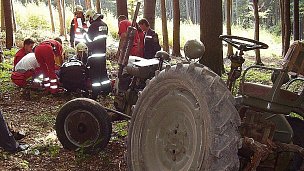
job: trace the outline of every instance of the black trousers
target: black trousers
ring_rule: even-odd
[[[12,134],[9,130],[7,125],[3,117],[1,110],[0,111],[0,147],[2,147],[5,151],[12,152],[12,153],[17,151],[19,145],[14,138]]]

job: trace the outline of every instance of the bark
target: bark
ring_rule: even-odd
[[[125,15],[128,19],[128,13],[127,4],[127,0],[116,0],[117,10],[117,16],[121,15]]]
[[[255,40],[259,41],[259,21],[258,6],[258,0],[253,0],[254,17],[255,21],[255,29],[254,36]],[[261,62],[260,51],[261,50],[257,49],[255,51],[256,55],[256,59],[255,63],[258,65],[263,65],[262,60]]]
[[[92,8],[91,1],[92,0],[85,0],[86,9],[91,9]]]
[[[51,23],[51,28],[53,33],[55,33],[54,19],[53,17],[52,6],[51,0],[48,0],[48,4],[50,13]]]
[[[11,4],[12,16],[13,27],[13,31],[16,32],[16,22],[14,10],[13,5],[14,7],[13,2],[12,0],[11,0]]]
[[[172,55],[175,56],[181,56],[180,49],[180,13],[179,0],[174,0],[173,3],[173,50]]]
[[[283,55],[285,55],[287,52],[290,45],[291,28],[290,13],[290,0],[284,0],[284,22],[285,26],[284,24],[285,29],[284,30],[285,34],[284,41],[284,51]]]
[[[96,9],[97,13],[101,14],[101,5],[100,0],[96,0]]]
[[[156,0],[144,0],[144,18],[145,18],[149,21],[150,25],[151,28],[154,29],[155,29],[155,10]]]
[[[57,0],[58,8],[59,17],[60,29],[60,34],[61,36],[64,35],[64,30],[63,19],[62,8],[61,4],[62,6],[61,0]]]
[[[223,74],[222,73],[223,64],[222,43],[219,37],[222,33],[223,30],[222,25],[222,1],[220,0],[215,0],[211,1],[207,0],[200,0],[200,40],[204,43],[205,47],[205,52],[202,59],[201,58],[200,63],[202,63],[208,67],[219,75]]]
[[[4,13],[5,23],[6,29],[5,27],[6,33],[6,47],[7,49],[11,49],[13,45],[13,25],[12,20],[11,1],[9,0],[5,0],[3,1],[3,5],[4,9],[3,7]]]
[[[5,17],[3,16],[5,16],[4,12],[3,1],[5,0],[1,0],[0,3],[1,1],[1,31],[4,31],[5,29]]]
[[[64,35],[66,41],[67,39],[67,33],[66,35],[67,30],[66,27],[67,29],[66,24],[65,9],[65,0],[60,0],[62,1],[62,5],[63,17],[63,21]]]
[[[231,35],[231,23],[232,7],[232,0],[227,0],[226,9],[227,12],[226,17],[226,23],[227,35]],[[233,55],[233,49],[231,45],[229,44],[228,43],[228,48],[227,55]]]
[[[285,24],[285,20],[284,13],[285,13],[284,10],[284,0],[280,0],[280,10],[281,22],[281,26],[282,42],[282,56],[286,55],[285,54],[284,51],[285,53],[284,48],[285,32],[285,26],[284,22]]]
[[[294,40],[299,40],[300,36],[299,25],[299,0],[294,0]]]
[[[169,53],[169,46],[168,35],[167,22],[166,7],[166,0],[161,0],[161,5],[162,21],[162,27],[163,43],[163,50]]]

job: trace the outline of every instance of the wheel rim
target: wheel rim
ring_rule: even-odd
[[[85,110],[77,110],[70,113],[69,113],[64,122],[64,131],[67,138],[70,142],[76,146],[81,147],[88,147],[94,145],[95,141],[96,143],[99,137],[100,137],[101,129],[100,125],[97,118],[90,112]]]
[[[162,100],[157,102],[146,111],[148,114],[146,122],[142,125],[143,127],[140,145],[141,150],[140,158],[143,158],[144,164],[144,169],[153,170],[188,170],[193,167],[194,160],[196,160],[201,154],[197,154],[198,148],[203,147],[204,142],[201,138],[205,136],[202,127],[201,129],[202,123],[199,124],[200,129],[196,120],[197,112],[199,107],[194,96],[184,91],[173,91],[161,98]],[[159,123],[156,127],[155,123]]]

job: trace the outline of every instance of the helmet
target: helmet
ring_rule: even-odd
[[[185,56],[191,59],[197,59],[202,57],[205,51],[205,47],[203,43],[201,41],[197,40],[189,40],[185,43],[184,48]]]
[[[77,58],[85,63],[87,62],[85,61],[87,57],[88,53],[88,48],[86,44],[82,42],[81,42],[77,44],[76,47],[77,54]]]
[[[158,58],[169,61],[170,59],[170,55],[165,51],[157,51],[155,55],[156,58]]]
[[[82,52],[86,52],[87,53],[88,52],[88,48],[86,44],[82,42],[81,42],[76,45],[76,49],[77,53]]]
[[[96,13],[96,11],[92,9],[88,9],[85,14],[85,17],[86,21],[89,21],[91,17],[93,20],[96,20],[100,15],[102,19],[103,17],[103,15]]]
[[[68,59],[74,56],[75,54],[76,56],[76,50],[74,48],[70,47],[69,46],[66,50],[65,48],[64,55],[65,59]]]
[[[83,12],[83,7],[80,5],[76,5],[75,10],[75,12]]]

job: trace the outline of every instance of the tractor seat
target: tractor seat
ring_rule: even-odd
[[[255,83],[245,82],[242,85],[243,90],[243,94],[248,96],[253,97],[260,99],[265,99],[262,97],[264,97],[271,92],[272,86],[264,85]],[[276,101],[285,101],[283,100],[293,101],[297,100],[299,97],[299,95],[295,93],[288,91],[289,90],[280,89],[278,92],[278,100]]]

